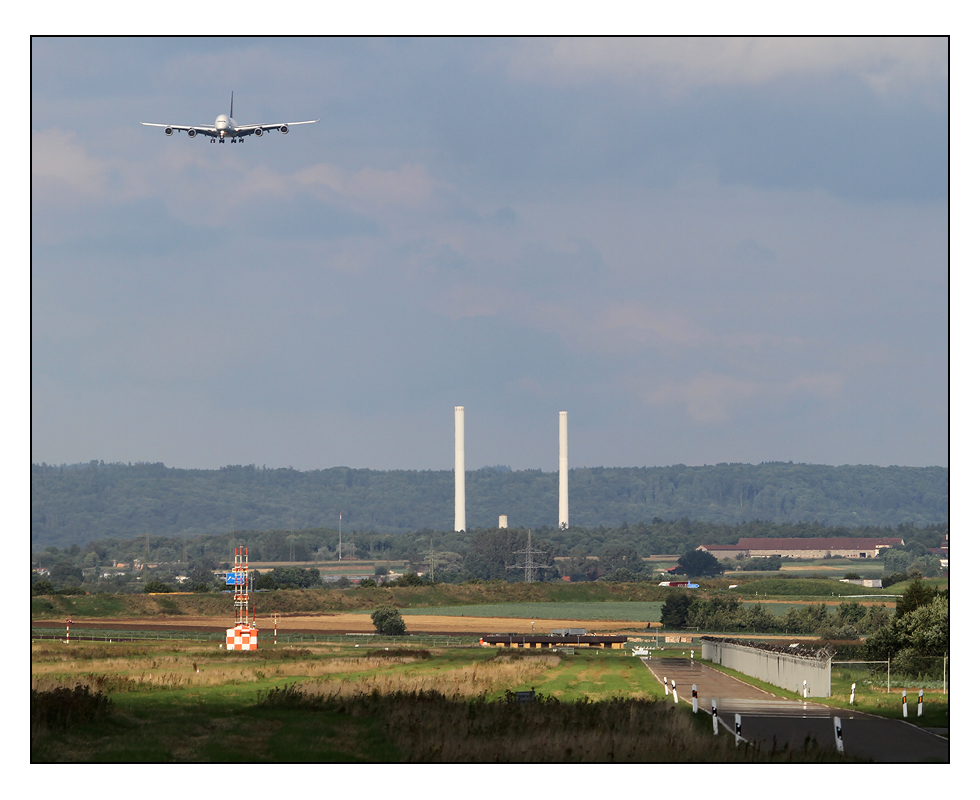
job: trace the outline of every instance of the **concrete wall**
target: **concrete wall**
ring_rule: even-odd
[[[755,646],[749,643],[736,643],[715,638],[704,637],[701,642],[702,658],[802,695],[804,679],[807,683],[807,692],[809,697],[826,697],[831,695],[831,657],[798,656]]]

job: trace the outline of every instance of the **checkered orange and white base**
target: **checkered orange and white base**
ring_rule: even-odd
[[[258,650],[258,632],[257,628],[244,626],[238,626],[226,630],[226,650]]]

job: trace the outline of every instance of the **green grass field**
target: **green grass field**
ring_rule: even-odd
[[[503,603],[463,606],[447,606],[432,608],[401,608],[401,613],[406,616],[419,615],[455,615],[467,617],[509,617],[533,620],[623,620],[639,622],[659,622],[663,602],[625,602],[608,601],[604,602],[549,602],[527,603]]]
[[[480,648],[355,650],[350,646],[283,647],[242,654],[192,643],[124,645],[44,642],[32,646],[32,679],[31,762],[158,763],[261,763],[530,762],[536,763],[663,762],[667,763],[841,761],[834,752],[770,753],[735,747],[729,737],[713,737],[707,715],[697,717],[666,701],[643,663],[624,652],[580,652],[573,656]],[[107,713],[93,713],[79,701],[72,716],[53,712],[58,689],[75,685],[107,693],[112,704]],[[517,704],[513,693],[534,688],[538,703]]]

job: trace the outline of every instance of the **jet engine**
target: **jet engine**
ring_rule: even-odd
[[[264,134],[262,128],[255,128],[253,132],[255,136],[260,137]]]
[[[188,130],[188,135],[190,138],[194,138],[197,134],[198,132],[194,129],[193,128]]]
[[[173,128],[171,127],[166,127],[164,131],[167,136],[172,136],[173,132]]]
[[[289,130],[287,125],[281,125],[279,129],[282,134],[288,134]]]

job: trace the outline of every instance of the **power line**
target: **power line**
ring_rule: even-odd
[[[524,555],[524,561],[523,568],[525,573],[524,582],[533,582],[537,580],[536,571],[540,569],[544,569],[548,568],[548,564],[534,562],[533,555],[546,555],[546,552],[532,549],[532,543],[531,532],[528,528],[528,535],[526,548],[514,552],[515,555]],[[522,565],[516,564],[507,568],[512,569],[520,569]]]

